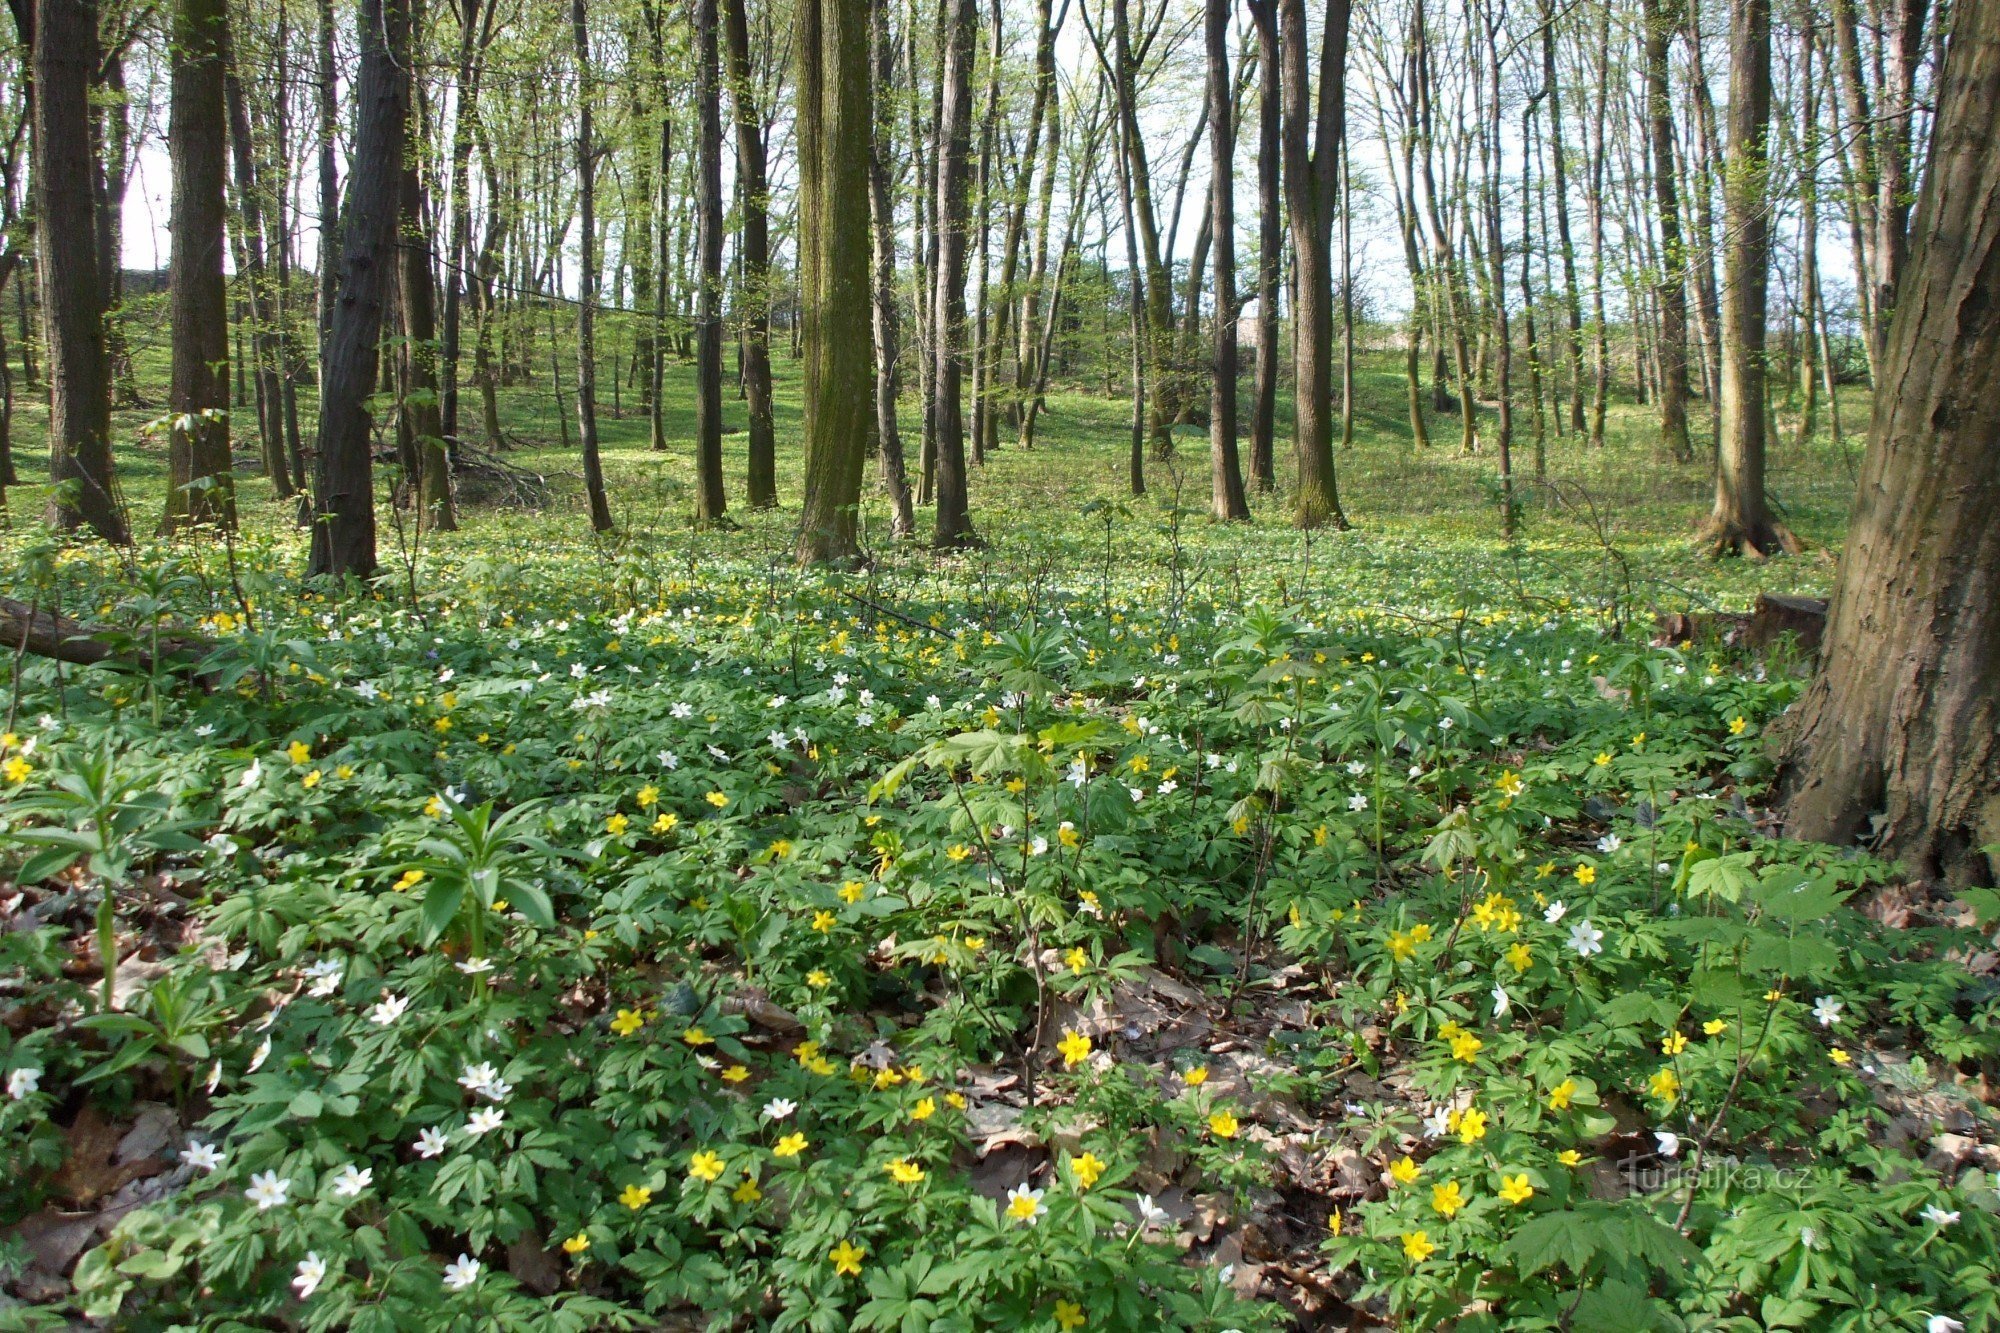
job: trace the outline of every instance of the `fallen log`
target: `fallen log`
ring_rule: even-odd
[[[91,626],[49,610],[0,596],[0,641],[10,653],[21,651],[77,665],[94,665],[112,661],[149,671],[155,668],[152,636]],[[213,641],[178,630],[162,631],[158,638],[158,666],[189,670],[216,647]]]

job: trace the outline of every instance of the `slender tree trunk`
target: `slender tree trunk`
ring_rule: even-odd
[[[1001,0],[992,0],[989,22],[991,34],[983,111],[980,118],[978,162],[974,186],[977,198],[977,243],[976,292],[970,343],[973,384],[973,413],[971,434],[974,465],[983,466],[989,444],[997,444],[997,423],[990,412],[996,353],[988,332],[991,315],[989,291],[995,143],[997,132],[1001,67],[1004,54]]]
[[[696,525],[705,526],[720,521],[727,511],[722,469],[722,332],[720,308],[724,211],[721,177],[721,137],[716,0],[695,0],[696,89],[699,123],[696,161],[699,252],[696,327]]]
[[[441,432],[454,450],[460,437],[458,369],[461,358],[461,331],[466,272],[472,264],[470,170],[478,112],[481,57],[491,33],[492,9],[482,10],[482,0],[457,0],[455,7],[459,20],[459,49],[454,79],[455,100],[450,162],[450,232],[443,288],[443,314],[439,362],[442,393]]]
[[[1236,265],[1234,230],[1234,102],[1228,52],[1231,11],[1229,0],[1205,0],[1205,27],[1211,151],[1210,224],[1216,313],[1211,328],[1212,366],[1209,424],[1211,455],[1211,514],[1218,521],[1249,520],[1250,514],[1245,493],[1237,447],[1237,336]]]
[[[189,525],[236,526],[228,408],[228,303],[224,271],[227,122],[224,93],[227,15],[223,0],[178,0],[173,9],[170,40],[171,94],[169,145],[173,176],[171,289],[170,296],[171,362],[168,489],[161,531],[167,535]]]
[[[321,345],[330,339],[342,265],[343,243],[338,230],[341,203],[338,185],[338,124],[334,0],[318,0],[316,40],[317,73],[316,77],[318,200],[320,218],[318,332]],[[324,399],[325,384],[319,386]]]
[[[968,194],[971,123],[971,80],[976,14],[972,0],[946,0],[947,33],[939,95],[940,107],[935,153],[937,182],[935,219],[939,238],[932,323],[935,352],[933,382],[936,447],[936,510],[934,540],[939,547],[960,546],[976,540],[969,514],[962,391],[965,364],[966,314],[965,289],[969,210]]]
[[[1485,178],[1482,191],[1492,292],[1493,341],[1495,356],[1496,433],[1503,534],[1510,542],[1517,531],[1511,457],[1513,404],[1511,379],[1512,347],[1506,288],[1506,273],[1499,185],[1499,123],[1501,104],[1499,33],[1500,17],[1489,8],[1483,8],[1479,16],[1487,37],[1483,73],[1487,81],[1486,105],[1482,107],[1479,132],[1481,164]],[[1532,128],[1524,136],[1524,143],[1532,142]]]
[[[1993,135],[1993,108],[2000,105],[2000,5],[1973,2],[1958,9],[1939,84],[1933,149],[1916,210],[1913,247],[1892,313],[1881,382],[1896,389],[1878,396],[1815,682],[1784,721],[1779,776],[1789,836],[1845,843],[1873,833],[1878,850],[1900,858],[1913,874],[1962,886],[1994,883],[2000,870],[2000,636],[2000,384],[2000,322],[1993,319],[1992,296],[2000,282],[2000,136]]]
[[[1731,63],[1725,203],[1724,279],[1722,296],[1721,443],[1716,476],[1716,501],[1705,536],[1716,553],[1738,552],[1760,556],[1800,549],[1796,538],[1771,518],[1766,498],[1766,337],[1770,226],[1768,145],[1771,92],[1770,0],[1731,0]]]
[[[671,225],[667,203],[673,176],[672,115],[663,108],[658,118],[654,206],[655,215],[653,268],[654,280],[647,345],[649,440],[651,451],[664,452],[667,448],[664,417],[664,365],[668,341],[667,316],[672,278],[670,243]],[[665,81],[664,19],[657,4],[642,0],[642,19],[647,31],[650,58],[655,77]]]
[[[1552,178],[1558,246],[1564,280],[1564,310],[1567,336],[1564,347],[1569,367],[1569,410],[1571,427],[1579,434],[1585,431],[1583,377],[1582,313],[1576,270],[1575,248],[1572,237],[1568,190],[1568,169],[1563,122],[1561,90],[1556,58],[1556,21],[1549,0],[1542,0],[1540,16],[1544,85],[1548,95]]]
[[[1686,255],[1680,232],[1678,191],[1674,165],[1673,119],[1668,78],[1668,60],[1672,35],[1679,25],[1678,0],[1642,0],[1648,133],[1650,137],[1654,193],[1661,252],[1656,297],[1659,306],[1657,350],[1660,380],[1658,391],[1660,448],[1676,462],[1687,463],[1694,458],[1686,417],[1689,392],[1687,348]]]
[[[1814,67],[1816,48],[1815,25],[1809,20],[1802,26],[1800,47],[1801,159],[1799,190],[1800,218],[1800,275],[1798,365],[1798,386],[1801,397],[1796,443],[1802,451],[1817,431],[1819,373],[1818,369],[1817,338],[1821,302],[1817,242],[1819,225],[1818,196],[1819,154],[1822,148]]]
[[[900,315],[896,293],[896,222],[892,175],[895,48],[889,26],[887,0],[870,0],[870,38],[876,83],[873,103],[869,187],[874,269],[873,329],[875,340],[875,401],[877,417],[878,463],[882,484],[890,500],[892,537],[900,541],[914,536],[915,522],[898,421],[900,337]]]
[[[402,240],[398,253],[398,298],[405,338],[404,356],[408,385],[403,404],[403,423],[409,434],[417,466],[410,478],[419,531],[455,531],[457,524],[441,405],[436,284],[432,268],[425,193],[417,166],[409,162],[404,170]]]
[[[1591,237],[1593,368],[1588,446],[1603,448],[1611,374],[1608,323],[1604,297],[1605,267],[1604,202],[1606,158],[1605,141],[1609,99],[1608,75],[1611,13],[1607,6],[1601,10],[1597,29],[1596,97],[1592,112],[1587,207]],[[1636,310],[1628,315],[1635,329],[1639,323]]]
[[[1282,70],[1275,0],[1248,0],[1257,33],[1260,74],[1258,161],[1259,197],[1258,320],[1250,477],[1256,490],[1267,495],[1275,489],[1275,426],[1279,363],[1279,308],[1284,237],[1282,182]]]
[[[299,488],[289,468],[277,382],[281,350],[276,344],[277,313],[271,309],[274,290],[267,273],[261,184],[257,171],[247,103],[237,74],[232,69],[225,78],[225,98],[239,207],[240,262],[239,271],[248,292],[255,366],[258,378],[260,403],[269,407],[259,412],[259,437],[266,471],[278,499],[290,498]]]
[[[593,124],[595,68],[590,55],[587,0],[571,0],[571,19],[578,89],[576,157],[579,223],[579,293],[577,305],[577,415],[586,491],[592,528],[597,532],[608,532],[613,526],[602,470],[596,409],[596,359],[595,326],[601,276],[595,213],[596,149]],[[711,7],[708,50],[713,53],[712,0],[705,0]]]
[[[1332,227],[1345,127],[1344,99],[1349,13],[1348,0],[1327,0],[1318,71],[1317,106],[1314,110],[1308,80],[1308,41],[1304,0],[1278,0],[1283,74],[1284,120],[1283,173],[1295,268],[1294,305],[1295,431],[1298,471],[1295,522],[1300,528],[1349,527],[1339,499],[1332,449],[1331,395],[1333,327]]]
[[[356,125],[352,185],[340,226],[341,275],[333,306],[332,327],[321,353],[322,398],[315,471],[310,575],[371,577],[376,569],[375,519],[371,451],[375,426],[368,406],[376,385],[382,317],[395,275],[394,257],[410,96],[409,14],[404,0],[361,0],[358,18],[360,62],[355,91]]]
[[[867,211],[854,205],[868,193],[871,149],[875,126],[870,94],[870,0],[803,0],[799,13],[799,117],[801,294],[804,329],[805,476],[797,552],[800,563],[851,563],[859,559],[858,524],[861,481],[874,408],[870,326],[874,287]]]
[[[753,510],[774,507],[778,503],[769,351],[769,254],[768,189],[761,115],[755,101],[745,0],[721,0],[721,14],[736,141],[736,183],[741,196],[740,272],[742,385],[748,408],[747,502]]]

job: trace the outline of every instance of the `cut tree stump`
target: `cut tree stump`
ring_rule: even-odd
[[[1824,599],[1760,593],[1751,613],[1662,613],[1657,616],[1654,641],[1658,646],[1691,642],[1713,642],[1744,646],[1763,651],[1775,647],[1788,635],[1795,637],[1799,648],[1810,654],[1816,654],[1824,634],[1828,605]]]

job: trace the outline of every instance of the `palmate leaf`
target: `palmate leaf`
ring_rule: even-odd
[[[1600,1250],[1601,1223],[1590,1220],[1580,1211],[1566,1210],[1539,1215],[1522,1226],[1508,1242],[1504,1252],[1523,1276],[1530,1276],[1559,1265],[1578,1275],[1583,1273]]]
[[[1651,1269],[1672,1273],[1700,1259],[1700,1251],[1677,1232],[1636,1206],[1591,1202],[1574,1208],[1541,1214],[1524,1225],[1508,1243],[1504,1251],[1525,1277],[1559,1265],[1578,1277],[1584,1277],[1600,1254],[1614,1262],[1636,1261]]]
[[[1813,935],[1784,936],[1766,933],[1755,939],[1745,951],[1744,964],[1749,971],[1799,979],[1819,977],[1832,973],[1839,965],[1840,953],[1831,942]]]

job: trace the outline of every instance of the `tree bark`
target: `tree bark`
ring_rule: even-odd
[[[571,21],[578,86],[578,123],[576,147],[579,224],[579,294],[577,306],[577,408],[582,462],[592,530],[603,533],[614,527],[603,478],[596,408],[596,360],[595,327],[601,268],[596,232],[595,200],[596,150],[593,121],[595,69],[590,56],[587,0],[571,0]],[[713,23],[709,32],[710,54],[713,50]]]
[[[1308,46],[1305,0],[1278,0],[1284,97],[1283,173],[1295,268],[1294,301],[1295,435],[1298,471],[1295,524],[1305,530],[1327,525],[1342,531],[1349,526],[1340,503],[1332,449],[1332,354],[1333,332],[1332,231],[1345,126],[1344,99],[1349,10],[1348,0],[1327,1],[1319,64],[1316,110],[1308,83]]]
[[[131,538],[115,484],[109,438],[110,374],[104,330],[106,311],[97,250],[95,165],[89,106],[97,43],[96,0],[37,0],[32,58],[35,84],[34,184],[36,189],[41,290],[51,392],[49,434],[51,479],[59,488],[49,508],[49,521],[67,530],[86,524],[109,542],[126,545]]]
[[[1674,133],[1668,66],[1671,38],[1680,23],[1675,0],[1642,0],[1647,118],[1657,222],[1660,236],[1660,269],[1656,285],[1659,327],[1656,348],[1660,381],[1658,393],[1660,448],[1675,461],[1685,463],[1694,459],[1686,419],[1689,391],[1687,344],[1686,257],[1680,229],[1678,192],[1674,164]]]
[[[1800,548],[1795,538],[1771,517],[1766,498],[1766,330],[1770,240],[1768,141],[1771,93],[1770,0],[1731,0],[1731,63],[1725,181],[1724,276],[1720,315],[1721,347],[1720,445],[1714,507],[1705,536],[1714,553],[1740,553],[1759,557]]]
[[[801,563],[850,564],[860,557],[858,534],[860,487],[873,411],[871,318],[874,292],[868,212],[855,204],[868,195],[874,120],[871,104],[870,0],[804,0],[800,10],[799,112],[801,296],[804,325],[804,495],[796,552]]]
[[[742,201],[739,249],[742,385],[748,408],[746,492],[752,509],[772,508],[778,504],[769,348],[769,193],[761,115],[756,105],[745,0],[721,0],[721,17],[736,141],[736,178]],[[801,59],[815,58],[802,47]]]
[[[876,81],[873,103],[869,187],[874,269],[873,329],[875,341],[875,397],[880,477],[891,504],[891,534],[898,541],[914,535],[915,522],[898,418],[899,362],[901,351],[900,313],[896,295],[896,225],[894,195],[892,189],[894,48],[885,0],[870,0],[870,38]]]
[[[1252,485],[1266,495],[1275,489],[1275,411],[1278,376],[1279,307],[1284,237],[1283,202],[1281,184],[1282,100],[1282,72],[1275,0],[1247,0],[1257,34],[1260,77],[1258,160],[1259,205],[1258,324],[1250,470]]]
[[[227,10],[222,0],[178,0],[172,15],[169,149],[173,172],[170,290],[169,480],[161,531],[166,535],[195,524],[235,528],[236,510],[230,452],[228,377],[228,307],[224,270],[227,121],[224,96]]]
[[[696,375],[696,525],[705,526],[722,521],[727,507],[722,468],[722,333],[720,308],[724,210],[721,177],[721,134],[716,0],[695,0],[696,92],[698,123],[696,163],[697,250]]]
[[[1211,157],[1210,214],[1215,317],[1212,322],[1212,375],[1209,428],[1211,452],[1211,514],[1218,521],[1247,521],[1250,517],[1238,455],[1237,436],[1238,387],[1236,269],[1234,230],[1234,99],[1227,47],[1232,7],[1229,0],[1206,0],[1205,18]]]
[[[962,546],[977,540],[969,516],[965,451],[965,424],[962,399],[966,329],[965,274],[967,245],[970,136],[972,115],[970,81],[976,21],[973,0],[946,0],[947,35],[941,79],[936,148],[936,227],[939,235],[932,322],[935,367],[932,378],[936,463],[936,506],[934,541],[940,547]]]
[[[376,535],[371,452],[374,424],[368,405],[376,386],[382,316],[395,276],[395,247],[410,96],[409,14],[405,0],[361,0],[358,18],[360,58],[355,97],[357,120],[351,186],[340,226],[341,268],[329,332],[321,353],[322,398],[315,471],[309,575],[371,577],[376,569]]]
[[[1940,79],[1933,152],[1916,209],[1913,249],[1894,306],[1866,453],[1816,679],[1784,723],[1779,779],[1790,836],[1844,843],[1873,835],[1879,851],[1899,857],[1913,874],[1959,885],[1992,884],[2000,871],[2000,695],[2000,478],[2000,327],[1993,296],[2000,288],[2000,137],[1992,133],[1992,109],[2000,103],[2000,5],[1974,2],[1958,8]]]
[[[399,308],[405,336],[404,357],[408,389],[402,407],[404,425],[411,439],[418,469],[408,480],[415,503],[419,531],[456,531],[457,523],[443,415],[439,368],[440,351],[436,318],[437,296],[427,224],[428,211],[421,177],[414,161],[404,169],[402,241],[397,254]]]

